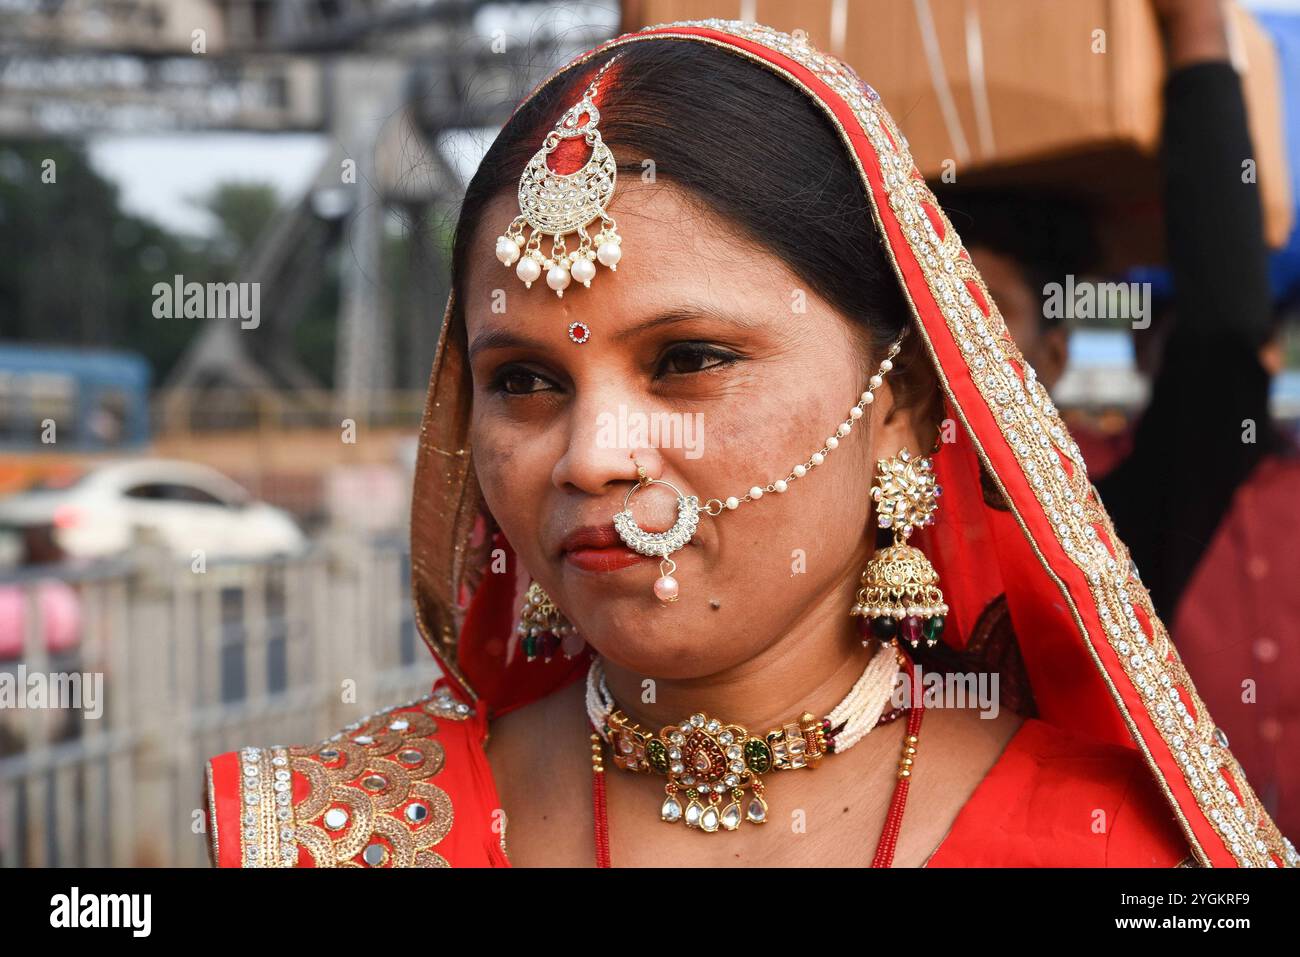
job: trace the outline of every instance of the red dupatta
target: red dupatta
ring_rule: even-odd
[[[1296,866],[1300,860],[1263,809],[1197,693],[1087,475],[1083,459],[1045,390],[1021,355],[953,228],[912,162],[905,140],[875,94],[846,64],[787,34],[747,22],[711,20],[662,25],[617,37],[574,60],[581,63],[624,44],[672,37],[713,44],[774,72],[811,97],[837,129],[859,170],[905,297],[941,382],[952,426],[935,463],[945,494],[944,517],[913,539],[934,561],[952,611],[943,639],[960,648],[989,604],[1003,594],[1040,718],[1069,732],[1136,749],[1172,812],[1196,860],[1204,866]],[[449,298],[421,432],[412,515],[413,588],[418,627],[455,688],[482,713],[497,716],[548,694],[585,674],[587,658],[524,663],[512,636],[525,573],[509,555],[510,575],[480,575],[490,547],[509,549],[501,535],[485,540],[468,436],[469,380],[463,332],[453,329]]]

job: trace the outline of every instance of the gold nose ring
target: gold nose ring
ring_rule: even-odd
[[[648,476],[647,469],[637,461],[633,452],[629,452],[629,457],[632,459],[637,472],[638,480],[637,488],[643,488],[655,481]]]

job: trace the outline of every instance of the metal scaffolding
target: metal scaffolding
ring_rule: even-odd
[[[0,6],[0,137],[85,137],[100,133],[209,130],[321,132],[332,145],[307,195],[282,210],[231,279],[261,283],[263,324],[253,333],[224,322],[206,325],[166,383],[163,390],[213,386],[309,392],[314,384],[297,360],[292,333],[330,255],[342,251],[335,373],[336,402],[360,422],[372,396],[395,387],[421,387],[428,371],[446,293],[445,266],[424,228],[407,230],[413,281],[407,302],[388,303],[379,274],[386,215],[395,209],[409,226],[451,216],[465,185],[440,145],[455,131],[496,129],[523,95],[566,58],[612,34],[617,26],[617,3],[496,3],[473,0],[275,0],[8,0]],[[348,159],[355,164],[353,182],[339,174]]]

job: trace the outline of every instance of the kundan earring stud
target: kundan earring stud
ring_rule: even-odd
[[[575,627],[563,614],[537,581],[532,581],[528,587],[516,631],[521,639],[526,660],[533,661],[540,657],[549,662],[557,651],[563,651],[566,658],[572,658],[581,651],[585,644]]]

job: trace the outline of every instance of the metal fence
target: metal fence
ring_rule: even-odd
[[[204,571],[154,555],[77,571],[0,580],[12,607],[21,601],[22,652],[18,660],[0,661],[0,678],[18,690],[20,706],[0,706],[0,865],[11,866],[196,866],[207,864],[203,814],[203,763],[211,756],[246,745],[312,744],[371,710],[425,694],[439,671],[412,626],[408,561],[404,544],[393,541],[338,541],[318,546],[305,557],[272,562],[209,563]],[[77,603],[78,639],[70,649],[49,651],[43,590],[52,588]],[[82,694],[102,675],[102,714],[94,719],[93,708],[53,707],[33,690],[53,675],[73,692],[75,675],[88,676]]]

